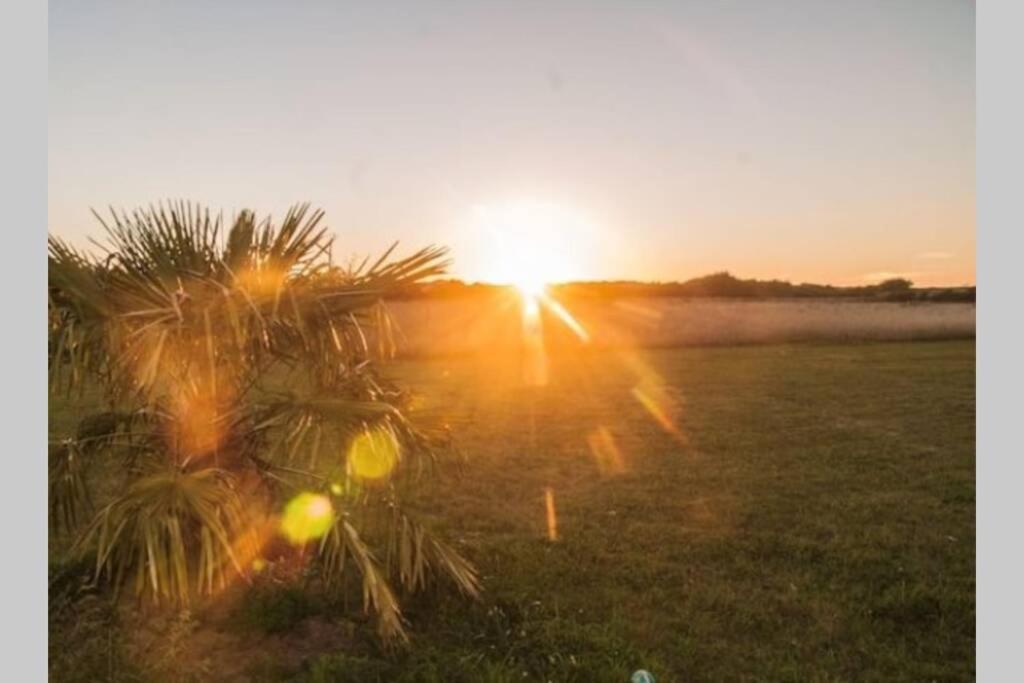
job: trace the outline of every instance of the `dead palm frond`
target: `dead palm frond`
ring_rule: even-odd
[[[426,527],[395,506],[388,527],[386,537],[386,564],[391,574],[396,576],[401,586],[409,592],[417,592],[426,588],[431,577],[435,573],[451,581],[464,594],[473,597],[479,596],[480,584],[475,569],[452,548],[428,531]]]
[[[384,640],[406,639],[399,604],[384,573],[379,566],[376,557],[360,536],[354,526],[342,517],[337,517],[319,544],[319,557],[328,586],[339,584],[343,578],[346,567],[352,565],[361,574],[364,608],[368,611],[372,611],[377,617],[378,632]]]

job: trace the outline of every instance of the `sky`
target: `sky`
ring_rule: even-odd
[[[721,270],[744,276],[859,285],[901,275],[923,286],[975,283],[975,9],[969,0],[902,2],[795,0],[732,2],[281,2],[49,1],[48,229],[79,244],[103,234],[89,208],[133,208],[166,199],[190,199],[230,215],[245,207],[278,216],[297,201],[322,207],[336,236],[335,258],[376,254],[397,240],[403,253],[431,244],[450,246],[455,277],[504,282],[524,259],[553,279],[681,280]]]

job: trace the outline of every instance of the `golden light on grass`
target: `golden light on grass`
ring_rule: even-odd
[[[334,510],[329,498],[323,495],[307,492],[295,496],[286,506],[281,521],[280,530],[287,540],[296,545],[301,545],[321,537],[329,530],[333,522]]]
[[[554,494],[553,489],[547,488],[545,491],[545,502],[548,540],[553,542],[558,540],[557,516],[555,507]]]
[[[359,434],[353,441],[349,449],[347,462],[350,473],[356,478],[364,480],[381,480],[389,475],[397,463],[399,456],[399,445],[393,433],[385,429],[369,429]]]

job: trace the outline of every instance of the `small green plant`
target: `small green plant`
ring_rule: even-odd
[[[325,655],[314,660],[292,680],[313,683],[331,683],[376,681],[420,683],[460,683],[528,681],[556,681],[560,683],[622,683],[641,664],[657,670],[658,661],[616,636],[622,625],[582,623],[571,618],[557,616],[537,605],[511,602],[498,602],[472,613],[446,612],[442,617],[445,646],[429,645],[384,657],[348,652]]]
[[[249,591],[246,599],[241,608],[241,619],[243,626],[264,633],[282,633],[291,630],[303,620],[320,612],[316,599],[308,591],[296,586],[272,587],[263,586]]]
[[[208,680],[212,672],[211,664],[206,658],[197,659],[189,655],[187,648],[188,638],[197,630],[198,624],[190,610],[184,608],[176,614],[163,632],[149,669],[148,674],[163,680],[185,683]]]
[[[127,683],[144,680],[143,673],[132,660],[119,631],[120,619],[114,604],[109,598],[99,594],[82,580],[84,567],[79,563],[57,562],[49,566],[48,630],[50,634],[48,664],[50,680],[68,682],[109,681]]]

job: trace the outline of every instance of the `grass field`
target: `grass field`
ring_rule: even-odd
[[[922,343],[785,345],[562,354],[550,358],[548,386],[523,387],[518,363],[479,356],[398,363],[388,370],[419,392],[422,407],[448,421],[469,461],[463,471],[445,473],[417,502],[478,565],[486,580],[482,603],[465,603],[438,594],[408,604],[413,644],[397,656],[382,654],[350,611],[279,589],[248,602],[243,615],[216,624],[200,613],[172,660],[206,680],[433,681],[626,681],[632,669],[649,668],[660,681],[965,681],[974,679],[975,346],[973,340]],[[74,634],[66,633],[58,657],[70,658],[62,671],[89,671],[85,664],[73,665]],[[56,402],[51,409],[51,432],[58,432],[70,419],[72,407]],[[155,679],[128,656],[115,678]],[[322,634],[332,629],[347,634],[338,640]]]

